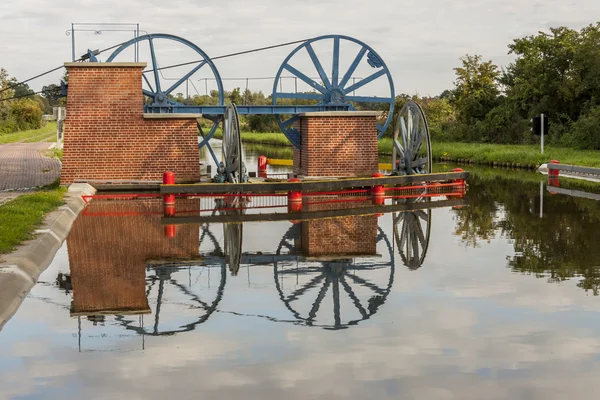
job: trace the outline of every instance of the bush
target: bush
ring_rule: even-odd
[[[14,118],[17,122],[17,127],[19,130],[36,129],[40,128],[42,125],[42,118],[43,112],[38,102],[31,99],[22,99],[11,103],[11,112]]]
[[[582,115],[572,126],[571,132],[569,136],[569,141],[572,146],[581,149],[596,150],[600,150],[600,106],[595,106]]]

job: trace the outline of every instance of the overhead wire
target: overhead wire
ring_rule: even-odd
[[[305,42],[312,39],[305,39],[282,43],[249,50],[241,51],[210,58],[210,60],[216,60],[241,55],[267,50],[291,45]],[[0,93],[17,87],[40,77],[44,76],[61,69],[65,67],[62,65],[17,83],[0,90]],[[205,61],[205,59],[176,64],[158,68],[155,70],[160,71],[187,65],[196,64]],[[16,96],[4,99],[0,99],[0,101],[4,101],[17,99],[43,93],[48,91],[37,91],[39,92],[30,93],[26,95]],[[93,53],[97,55],[120,46],[121,46],[129,41],[125,41]],[[89,58],[87,54],[74,61],[75,62],[83,61]],[[154,69],[143,71],[143,74],[154,70]]]
[[[22,81],[12,85],[10,85],[5,88],[0,90],[0,94],[1,93],[8,90],[13,89],[28,82],[56,71],[65,67],[62,65],[57,67]],[[123,42],[98,51],[96,55],[98,55],[102,53],[122,45],[127,42]],[[74,61],[77,62],[87,59],[87,54]],[[7,99],[1,99],[4,100],[9,100]],[[31,95],[33,94],[28,94]]]

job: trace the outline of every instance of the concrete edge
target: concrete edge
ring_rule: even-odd
[[[325,111],[321,112],[320,111],[316,112],[309,112],[297,114],[301,117],[377,117],[382,115],[384,113],[381,111]]]
[[[49,266],[58,250],[67,237],[74,222],[86,205],[81,196],[94,194],[96,190],[91,185],[78,183],[70,185],[64,198],[65,204],[51,213],[47,214],[41,227],[35,231],[37,237],[22,244],[12,253],[0,256],[0,332],[6,323],[16,312],[29,292],[35,285],[40,275]]]
[[[95,68],[103,68],[101,67],[110,68],[124,68],[128,67],[133,68],[145,68],[148,64],[145,62],[65,62],[64,67],[68,68],[72,67]]]

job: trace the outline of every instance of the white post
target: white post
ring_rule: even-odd
[[[545,117],[543,113],[541,115],[540,122],[541,128],[540,126],[541,132],[541,154],[544,154],[544,133],[545,135],[544,128],[544,121]]]

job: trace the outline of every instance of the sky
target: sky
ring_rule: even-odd
[[[563,25],[578,29],[600,19],[600,2],[593,0],[503,0],[427,0],[415,1],[315,0],[293,1],[275,0],[179,1],[137,0],[5,0],[0,3],[0,66],[8,70],[10,75],[22,80],[71,60],[71,37],[64,33],[71,28],[71,23],[139,23],[141,30],[152,33],[170,33],[190,40],[211,57],[297,40],[330,34],[343,34],[360,40],[376,51],[389,68],[396,93],[435,95],[453,86],[454,68],[460,64],[459,58],[466,54],[479,54],[503,67],[513,59],[506,46],[514,39]],[[215,66],[222,78],[274,77],[282,62],[295,46],[290,46],[216,61]],[[76,31],[76,56],[83,54],[87,48],[105,48],[130,39],[133,32],[113,32],[104,30],[99,35],[89,31]],[[273,80],[249,80],[248,88],[271,94]],[[389,91],[389,82],[380,77],[376,83],[362,89],[373,95]],[[190,61],[181,51],[166,52],[161,65]],[[31,87],[36,90],[59,79],[61,72],[32,81]],[[226,90],[247,85],[245,80],[227,80],[223,82]],[[201,93],[203,83],[195,78],[196,86],[188,91]],[[79,25],[79,29],[102,29],[107,27]],[[354,58],[354,50],[340,57]],[[329,53],[329,45],[323,46],[323,53]],[[99,57],[102,61],[106,59],[107,52]],[[130,26],[118,27],[127,30]]]

